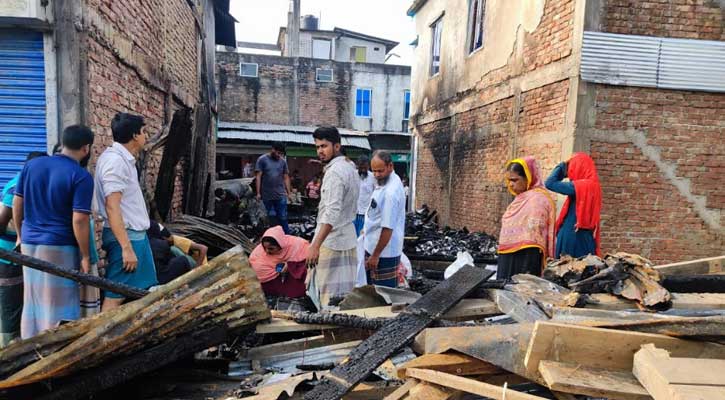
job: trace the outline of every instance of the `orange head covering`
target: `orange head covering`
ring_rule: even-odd
[[[289,235],[285,235],[281,226],[276,226],[267,230],[264,234],[262,239],[267,238],[272,238],[280,245],[281,249],[279,253],[274,255],[268,255],[261,243],[256,247],[249,257],[249,261],[252,267],[255,271],[261,283],[266,283],[276,278],[279,274],[276,270],[277,264],[289,262],[298,262],[306,259],[309,243],[305,240],[301,238]]]
[[[505,254],[512,253],[525,248],[540,248],[544,255],[544,260],[548,257],[553,257],[554,251],[554,235],[556,207],[552,196],[544,187],[539,167],[533,157],[523,157],[525,158],[512,160],[507,163],[506,168],[515,163],[521,165],[525,172],[528,184],[525,192],[514,194],[509,184],[509,191],[516,196],[512,203],[508,206],[502,218],[501,229],[499,237],[499,254]]]
[[[573,183],[575,189],[576,211],[576,229],[582,229],[593,230],[595,235],[596,251],[597,256],[601,256],[601,247],[600,216],[602,204],[602,192],[596,168],[593,159],[588,155],[584,153],[577,153],[568,161],[567,172],[568,179]],[[557,233],[560,228],[567,214],[570,203],[570,197],[567,198],[557,221]]]

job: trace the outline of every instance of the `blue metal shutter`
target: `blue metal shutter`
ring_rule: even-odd
[[[43,37],[41,33],[14,29],[0,30],[0,182],[2,186],[20,171],[28,153],[32,151],[47,152],[45,79]]]

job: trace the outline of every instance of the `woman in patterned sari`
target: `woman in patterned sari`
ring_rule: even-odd
[[[533,156],[509,161],[506,166],[506,182],[509,192],[516,196],[502,217],[501,230],[499,238],[497,279],[508,279],[512,276],[521,273],[540,275],[547,257],[552,257],[554,253],[554,236],[556,217],[556,208],[553,197],[544,187],[539,168]]]

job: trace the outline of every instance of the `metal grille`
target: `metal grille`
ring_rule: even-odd
[[[45,79],[43,38],[41,33],[12,30],[0,30],[0,185],[4,186],[10,179],[20,171],[28,153],[32,151],[47,151]]]

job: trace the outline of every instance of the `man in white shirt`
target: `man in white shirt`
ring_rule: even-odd
[[[157,277],[149,240],[146,232],[151,224],[139,180],[135,163],[147,140],[143,117],[125,113],[117,113],[111,123],[114,142],[98,159],[95,176],[95,193],[98,212],[103,220],[102,248],[107,252],[106,278],[113,281],[142,289],[146,289],[157,284]],[[126,300],[121,295],[108,291],[104,291],[105,297],[102,307],[103,311],[119,307]]]
[[[366,267],[368,278],[368,284],[373,284],[381,286],[397,287],[397,267],[400,262],[403,247],[405,224],[405,194],[402,182],[394,171],[394,167],[390,153],[380,150],[374,153],[371,163],[373,173],[377,182],[365,219],[364,236],[366,256]]]
[[[359,177],[360,189],[357,205],[357,213],[355,221],[355,227],[357,236],[359,237],[364,227],[365,215],[370,204],[376,181],[374,176],[369,169],[370,162],[368,156],[362,156],[357,160],[356,164]]]
[[[354,287],[357,272],[356,237],[353,221],[355,217],[359,192],[359,182],[355,167],[341,154],[341,141],[338,129],[326,126],[317,128],[313,135],[319,159],[325,165],[315,235],[309,247],[307,261],[309,266],[316,265],[308,293],[321,310],[327,308],[331,299],[349,293]]]

